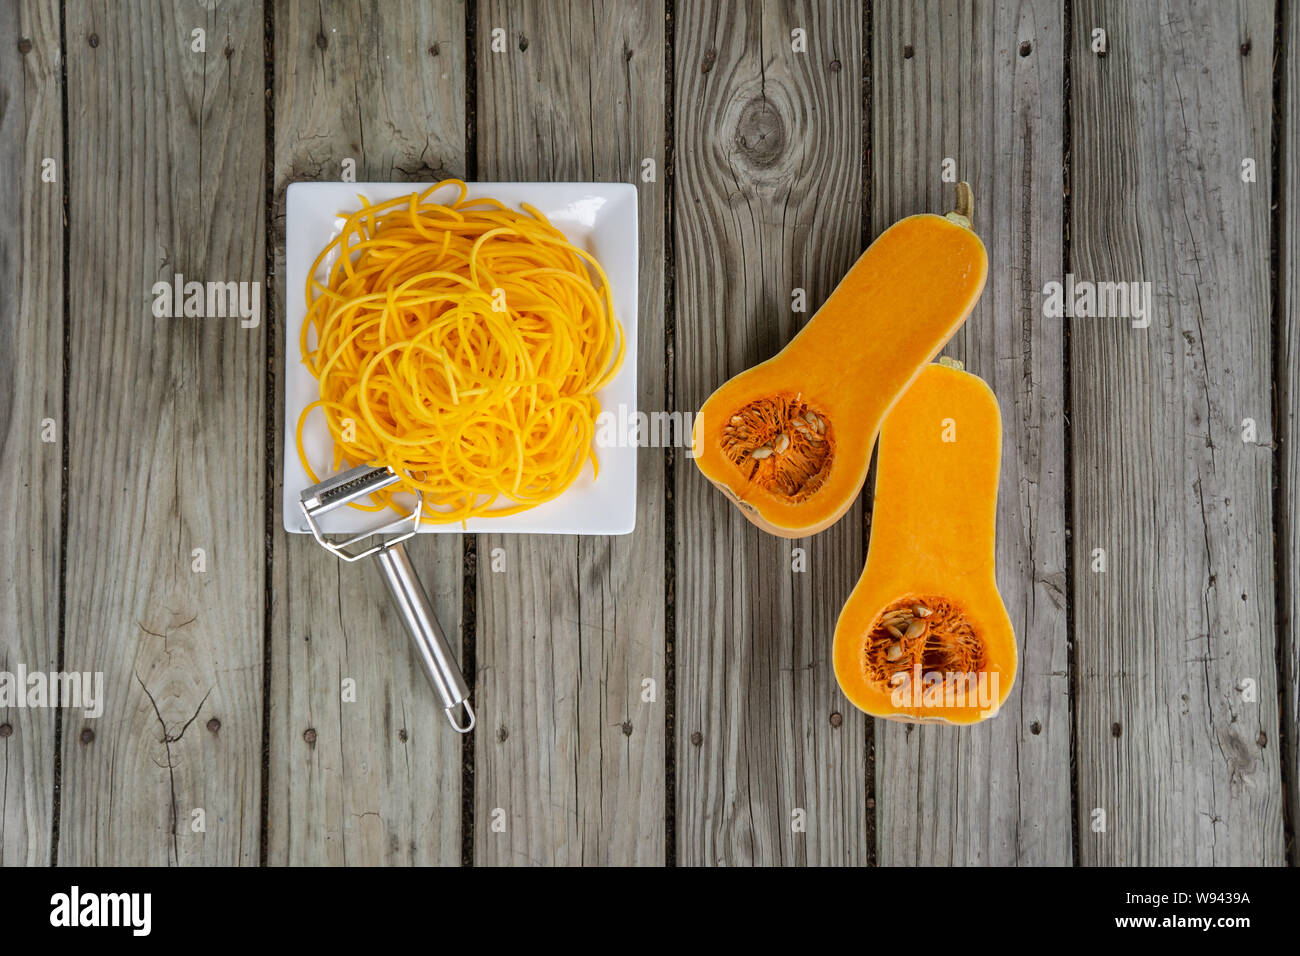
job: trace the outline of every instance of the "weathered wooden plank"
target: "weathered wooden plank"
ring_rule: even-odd
[[[9,291],[0,301],[0,481],[0,506],[10,522],[9,544],[0,559],[0,671],[51,672],[58,667],[59,549],[61,522],[61,453],[65,432],[62,407],[63,351],[63,251],[62,86],[58,4],[52,0],[27,0],[0,8],[0,151],[0,207],[9,212],[0,228],[0,287]],[[49,862],[53,824],[54,710],[0,707],[0,865],[37,865]],[[42,179],[46,168],[55,174],[53,183]]]
[[[285,864],[454,864],[461,861],[462,738],[449,728],[376,569],[363,564],[343,565],[308,537],[279,533],[274,535],[271,724],[268,861]],[[295,2],[275,8],[275,170],[277,303],[304,292],[283,287],[284,190],[291,181],[342,179],[344,159],[354,160],[357,180],[433,182],[465,172],[465,9],[457,0],[385,7],[382,16],[347,2]],[[424,535],[406,545],[450,641],[459,650],[463,580],[461,535]],[[279,466],[286,436],[276,435],[276,502],[281,499]],[[342,701],[341,680],[355,680],[356,701]],[[276,373],[282,367],[283,327],[275,333]],[[284,414],[278,410],[270,421],[276,432]],[[283,387],[275,399],[282,410]]]
[[[1280,526],[1275,543],[1281,594],[1284,687],[1283,734],[1289,750],[1283,757],[1284,778],[1288,780],[1289,820],[1300,820],[1300,789],[1295,783],[1300,766],[1300,414],[1296,413],[1300,396],[1300,12],[1295,5],[1281,5],[1282,101],[1274,106],[1282,120],[1279,164],[1280,232],[1278,238],[1279,259],[1278,346],[1276,373],[1275,409],[1279,417],[1275,440],[1281,443],[1279,484]]]
[[[1269,264],[1272,4],[1263,0],[1137,4],[1083,0],[1073,7],[1071,270],[1079,281],[1151,282],[1150,326],[1135,329],[1127,318],[1073,318],[1070,323],[1078,817],[1081,862],[1091,864],[1276,864],[1283,860],[1272,528]],[[1091,52],[1093,29],[1106,30],[1106,56]],[[1256,182],[1243,182],[1243,160],[1254,158]],[[1094,572],[1097,549],[1105,551],[1106,571]],[[1244,419],[1253,419],[1258,434],[1248,442]]]
[[[638,457],[637,531],[625,537],[594,538],[481,535],[479,542],[477,657],[482,728],[476,739],[475,859],[481,864],[546,863],[656,864],[665,859],[663,452],[643,447]],[[494,0],[478,5],[478,161],[481,180],[627,180],[638,184],[640,233],[638,401],[641,410],[662,410],[665,392],[663,312],[664,14],[662,3],[517,3]],[[655,161],[655,181],[641,182],[642,159]],[[492,50],[493,30],[505,31],[506,52]],[[642,701],[642,680],[655,681],[655,701]],[[505,832],[492,830],[494,810],[504,810]],[[491,571],[494,550],[504,557],[504,573]]]
[[[1019,640],[1020,666],[1016,688],[997,718],[970,729],[876,722],[878,833],[881,865],[1067,865],[1071,860],[1070,728],[1066,602],[1062,326],[1042,318],[1039,293],[1046,280],[1059,277],[1062,256],[1063,25],[1061,4],[1042,0],[1013,5],[981,2],[968,7],[927,0],[878,4],[873,19],[873,235],[907,214],[950,209],[955,195],[941,177],[948,160],[956,177],[971,182],[976,200],[974,224],[989,250],[990,272],[982,300],[946,350],[987,381],[999,397],[1004,425],[996,552],[998,585]]]
[[[862,187],[862,7],[858,4],[739,5],[691,0],[675,7],[675,228],[676,272],[675,407],[692,413],[726,379],[778,351],[825,298],[860,252]],[[681,864],[863,863],[866,859],[865,718],[841,698],[834,678],[830,646],[839,609],[862,568],[862,512],[856,507],[835,526],[812,539],[786,541],[758,531],[684,459],[676,471],[677,856]],[[792,289],[806,290],[808,314],[792,313]],[[805,549],[807,572],[795,571],[795,548]],[[794,831],[798,810],[805,811],[806,831]],[[806,39],[806,52],[795,52],[796,35]]]
[[[131,16],[114,4],[78,2],[67,7],[70,385],[65,667],[104,673],[105,706],[102,720],[64,720],[59,861],[66,864],[234,864],[257,862],[261,755],[263,611],[263,329],[242,327],[240,318],[155,318],[153,286],[182,273],[187,281],[262,282],[265,273],[263,221],[263,32],[260,6],[222,3],[204,11],[189,3],[142,5]],[[196,52],[194,30],[204,30],[205,52]]]

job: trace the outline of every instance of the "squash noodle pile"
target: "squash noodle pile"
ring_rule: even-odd
[[[313,483],[319,480],[302,446],[304,424],[313,410],[321,409],[333,439],[333,471],[364,464],[393,466],[403,480],[353,506],[373,512],[395,506],[394,494],[423,492],[425,519],[439,524],[518,513],[559,496],[580,475],[588,459],[598,474],[593,438],[600,406],[594,394],[612,379],[624,361],[624,331],[614,315],[608,281],[597,259],[571,244],[539,211],[524,203],[521,213],[492,198],[467,199],[466,183],[447,179],[422,192],[372,205],[365,198],[313,264],[306,286],[307,314],[299,336],[303,360],[318,381],[320,398],[303,410],[297,425],[297,451]],[[434,193],[452,187],[459,195],[447,204],[433,201]],[[324,283],[316,279],[329,257],[335,257]]]

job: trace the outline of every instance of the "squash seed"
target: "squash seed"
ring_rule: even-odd
[[[890,604],[881,609],[870,629],[860,662],[863,674],[872,684],[887,688],[896,674],[919,663],[924,671],[971,673],[986,670],[988,654],[985,642],[965,615],[964,608],[944,597],[917,594]],[[890,651],[896,644],[902,651],[896,659]],[[901,614],[902,620],[898,625],[887,627]],[[920,607],[930,613],[923,615],[914,613]],[[917,633],[915,640],[907,640],[912,635],[905,632]]]
[[[886,660],[892,662],[897,660],[903,655],[903,649],[899,644],[895,643],[889,645],[886,651]]]
[[[925,624],[920,620],[913,620],[902,637],[907,640],[912,640],[920,636],[925,631]]]
[[[925,617],[930,616],[933,612],[929,609],[921,605],[916,605],[911,609],[916,617]]]
[[[836,443],[827,426],[820,431],[804,417],[809,410],[800,394],[779,393],[761,398],[733,411],[724,425],[721,449],[727,458],[746,474],[747,480],[793,502],[805,500],[823,485],[831,468]]]

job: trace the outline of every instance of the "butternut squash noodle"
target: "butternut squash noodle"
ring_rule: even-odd
[[[303,409],[297,425],[297,452],[313,483],[319,480],[302,445],[304,425],[314,409],[322,411],[333,440],[332,471],[367,464],[392,466],[403,480],[353,506],[370,512],[395,507],[395,494],[423,492],[424,518],[435,523],[462,522],[471,517],[513,515],[555,498],[573,483],[589,460],[598,475],[593,439],[600,405],[594,394],[616,375],[624,358],[625,334],[614,314],[608,281],[597,259],[574,245],[535,208],[522,203],[522,213],[490,198],[468,199],[465,182],[447,179],[419,193],[375,204],[360,196],[361,208],[347,217],[340,234],[316,257],[306,284],[307,314],[299,336],[303,360],[318,381],[320,398]],[[446,187],[459,193],[450,203],[434,202],[433,195]],[[325,283],[317,280],[320,268],[333,255]]]

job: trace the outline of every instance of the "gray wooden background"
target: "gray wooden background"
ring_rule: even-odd
[[[1288,863],[1297,812],[1297,482],[1300,477],[1300,10],[1268,0],[734,3],[723,0],[616,2],[4,0],[0,11],[0,491],[9,528],[0,556],[0,669],[102,671],[105,712],[0,708],[0,862],[7,864],[1193,864]],[[350,157],[359,180],[610,180],[636,182],[641,197],[640,393],[641,408],[692,411],[726,378],[775,353],[808,317],[790,310],[791,289],[804,288],[815,308],[872,237],[901,215],[949,208],[944,159],[972,184],[992,267],[982,302],[948,349],[994,386],[1005,418],[997,577],[1021,642],[1019,685],[998,719],[971,729],[872,723],[840,697],[829,660],[834,621],[864,561],[870,497],[815,540],[785,542],[750,527],[677,449],[642,451],[636,534],[620,538],[428,536],[411,549],[473,681],[480,728],[465,741],[446,728],[376,577],[280,531],[279,498],[285,185],[296,180],[338,179]],[[256,330],[225,319],[154,319],[150,287],[177,272],[196,279],[264,281],[269,303]],[[1152,283],[1154,320],[1044,318],[1043,285],[1065,277]],[[791,572],[791,547],[807,548],[808,572]]]

